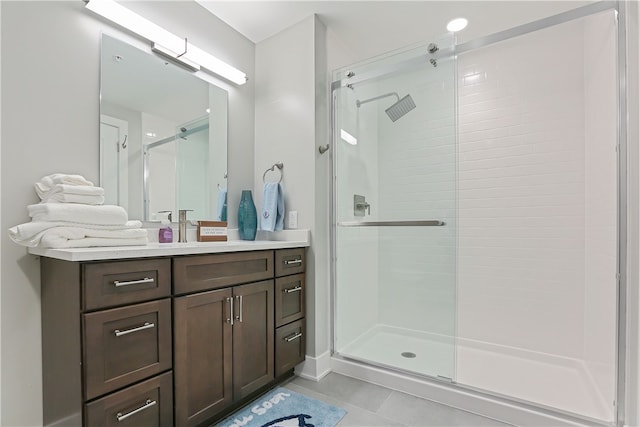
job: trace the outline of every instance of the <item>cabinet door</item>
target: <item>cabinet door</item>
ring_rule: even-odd
[[[232,383],[232,328],[231,321],[233,300],[231,289],[221,289],[182,297],[174,299],[174,336],[175,426],[191,426],[199,424],[215,415],[233,402]]]
[[[305,316],[305,274],[296,274],[298,275],[287,276],[275,279],[275,327],[277,328],[293,321],[301,319]]]
[[[172,373],[168,372],[93,401],[85,405],[85,427],[161,427],[173,425],[173,400]]]
[[[172,361],[171,346],[171,304],[169,299],[150,302],[84,314],[84,346],[83,350],[85,386],[85,399],[89,400],[170,369]]]
[[[233,335],[234,363],[233,367],[234,379],[234,398],[238,400],[274,380],[274,282],[271,280],[240,286],[234,288],[234,301],[236,305]]]
[[[305,359],[305,320],[301,319],[276,329],[275,336],[275,373],[277,377],[283,375]]]

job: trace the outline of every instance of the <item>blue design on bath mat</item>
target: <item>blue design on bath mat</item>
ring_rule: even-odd
[[[279,387],[253,401],[212,427],[334,427],[343,418],[346,413],[344,409],[308,397],[285,388]]]

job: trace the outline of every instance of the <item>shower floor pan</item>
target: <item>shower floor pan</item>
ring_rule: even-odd
[[[338,352],[342,357],[425,376],[451,378],[458,384],[490,392],[516,401],[531,402],[553,410],[558,410],[601,421],[610,422],[614,417],[613,395],[614,385],[614,367],[593,366],[590,370],[585,361],[457,338],[455,350],[450,337],[382,325],[377,325]]]

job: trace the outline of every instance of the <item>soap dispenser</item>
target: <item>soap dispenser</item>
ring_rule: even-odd
[[[173,243],[173,234],[171,226],[170,227],[171,221],[171,211],[162,211],[162,213],[168,212],[168,218],[161,220],[161,226],[160,226],[158,239],[159,243]]]

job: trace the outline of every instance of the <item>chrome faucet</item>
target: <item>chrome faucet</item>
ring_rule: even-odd
[[[371,206],[366,200],[365,196],[354,194],[354,216],[365,216],[365,210],[368,215],[372,214],[371,213]]]
[[[186,237],[186,229],[187,221],[186,216],[188,211],[193,211],[191,210],[179,210],[179,233],[178,242],[187,242]]]

